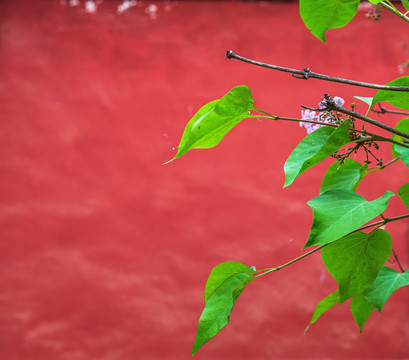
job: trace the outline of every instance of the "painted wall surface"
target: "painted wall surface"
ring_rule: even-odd
[[[246,84],[252,89],[256,107],[280,115],[300,117],[300,104],[315,106],[325,92],[344,97],[347,103],[354,102],[353,95],[372,96],[374,91],[314,80],[298,80],[288,75],[224,59],[226,50],[269,63],[382,84],[400,76],[397,67],[409,57],[405,49],[409,36],[408,24],[385,12],[377,23],[365,17],[365,9],[343,30],[328,31],[328,44],[319,43],[302,24],[296,3],[239,2],[156,2],[155,17],[147,9],[151,3],[144,1],[118,15],[118,2],[105,0],[95,13],[84,13],[83,0],[78,7],[56,1],[0,1],[0,100],[1,106],[0,161],[0,358],[6,360],[175,360],[188,359],[202,307],[204,284],[211,268],[222,261],[235,260],[261,268],[279,265],[301,254],[313,216],[306,202],[318,194],[320,180],[330,160],[303,175],[289,188],[284,189],[283,162],[306,133],[297,123],[245,120],[214,149],[194,151],[168,165],[161,165],[174,155],[185,124],[203,104],[221,97],[235,85]],[[346,304],[330,311],[303,336],[316,303],[337,287],[325,269],[318,254],[248,286],[235,306],[229,326],[197,353],[195,359],[409,359],[409,288],[394,293],[381,314],[372,314],[361,336]],[[397,165],[364,180],[358,191],[370,201],[389,189],[396,193],[404,177],[409,178],[409,170]],[[409,221],[387,226],[394,239],[394,246],[405,269],[409,267]],[[404,206],[395,196],[387,216],[405,214]],[[401,118],[392,116],[384,120],[393,125]],[[385,161],[392,159],[388,149],[382,155]],[[367,109],[359,102],[358,112]]]

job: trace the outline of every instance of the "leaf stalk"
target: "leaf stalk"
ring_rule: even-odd
[[[279,270],[303,259],[320,250],[324,247],[332,243],[328,243],[326,244],[320,245],[313,249],[294,259],[282,265],[257,271],[262,273],[254,276],[256,278],[266,275]],[[376,226],[378,228],[390,222],[392,222],[406,218],[409,218],[409,214],[405,214],[395,217],[387,218],[382,215],[381,214],[382,220],[366,225],[360,227],[356,229],[345,235],[346,236],[356,232],[364,230],[368,228]]]

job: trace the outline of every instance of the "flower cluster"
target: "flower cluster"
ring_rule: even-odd
[[[308,135],[309,134],[321,127],[326,126],[319,123],[333,123],[336,117],[330,112],[318,112],[306,109],[301,111],[301,116],[302,120],[312,121],[316,121],[320,122],[315,124],[314,123],[300,122],[300,127],[304,126],[307,130]],[[333,99],[338,106],[343,106],[345,102],[341,97],[335,96]],[[324,110],[325,107],[325,101],[319,102],[319,107]]]

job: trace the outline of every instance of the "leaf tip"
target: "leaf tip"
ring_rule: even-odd
[[[176,158],[173,158],[163,163],[162,165],[166,165],[172,162],[174,162],[172,161]]]
[[[309,329],[310,325],[309,325],[305,328],[304,332],[304,336],[306,336],[307,332]]]
[[[310,32],[319,40],[324,43],[326,43],[326,38],[325,36],[326,30],[323,31],[313,30],[310,29]]]
[[[198,344],[197,338],[196,338],[191,351],[191,355],[194,356],[201,347],[203,344],[202,345]]]
[[[391,197],[396,195],[392,192],[393,191],[388,190],[387,189],[386,193],[388,197]]]
[[[163,165],[166,165],[172,162],[183,155],[185,154],[183,153],[178,152],[173,158],[163,163]]]
[[[291,185],[294,181],[294,179],[288,178],[286,178],[285,181],[283,188],[285,188]]]
[[[312,242],[313,242],[310,237],[307,239],[307,241],[303,247],[300,249],[303,250],[313,245]]]

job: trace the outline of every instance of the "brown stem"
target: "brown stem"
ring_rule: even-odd
[[[226,52],[226,59],[234,59],[242,61],[251,64],[275,70],[291,73],[293,77],[306,80],[310,78],[314,78],[327,81],[342,83],[357,86],[376,89],[395,91],[404,91],[409,92],[409,87],[393,86],[362,82],[353,80],[335,77],[317,73],[312,72],[309,68],[304,68],[304,70],[300,70],[264,63],[246,58],[245,58],[234,53],[234,52],[230,50]]]
[[[257,271],[259,274],[253,277],[257,278],[279,270],[301,260],[306,257],[320,250],[324,247],[332,243],[327,243],[329,244],[324,244],[320,245],[304,254],[284,264],[276,267]],[[382,216],[383,220],[378,221],[367,225],[362,226],[345,235],[349,235],[355,232],[359,231],[375,226],[379,227],[388,223],[399,220],[409,217],[409,213],[404,215],[402,215],[390,218],[386,218]]]
[[[337,105],[333,99],[327,94],[325,94],[325,107],[322,109],[313,109],[319,111],[337,111],[359,119],[369,123],[373,125],[383,129],[400,136],[406,139],[409,139],[409,134],[403,132],[393,128],[380,122],[358,113],[343,107]]]

